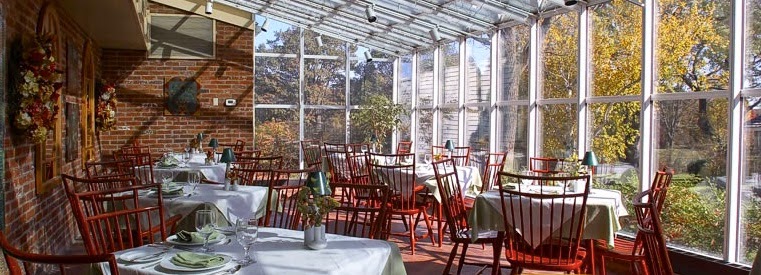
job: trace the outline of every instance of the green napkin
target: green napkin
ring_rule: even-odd
[[[203,237],[200,233],[196,232],[190,232],[183,230],[176,234],[177,238],[177,241],[181,242],[190,243],[202,243],[205,241]],[[209,236],[209,240],[213,240],[220,237],[220,233],[215,231]]]
[[[170,261],[175,265],[184,267],[193,268],[202,268],[218,266],[224,264],[224,257],[218,255],[202,254],[190,252],[178,252]]]

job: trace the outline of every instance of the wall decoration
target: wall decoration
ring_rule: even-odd
[[[66,148],[65,155],[65,159],[67,163],[76,159],[79,153],[79,143],[78,145],[80,129],[79,118],[79,106],[77,103],[67,102],[65,105],[66,128],[65,143]]]
[[[79,50],[74,43],[70,41],[67,45],[67,56],[66,78],[67,86],[66,93],[70,95],[74,95],[79,96],[82,92],[82,55]]]
[[[116,105],[117,101],[116,94],[116,90],[113,85],[103,84],[99,84],[97,90],[97,102],[95,120],[96,125],[99,131],[108,131],[114,129],[116,122]]]
[[[197,98],[200,92],[201,86],[196,80],[191,78],[184,80],[179,77],[175,77],[166,81],[164,85],[164,90],[165,100],[164,104],[165,108],[165,115],[185,115],[187,116],[196,114],[200,108],[200,104]]]

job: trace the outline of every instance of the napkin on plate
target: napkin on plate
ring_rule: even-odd
[[[178,252],[170,261],[175,265],[184,267],[193,268],[201,268],[218,266],[224,263],[225,260],[223,256],[218,255],[202,254],[190,252]]]
[[[200,233],[196,232],[190,232],[183,230],[176,234],[178,243],[179,242],[192,243],[202,243],[205,241],[203,237]],[[215,231],[209,236],[209,240],[213,240],[219,237],[220,235],[221,234]]]

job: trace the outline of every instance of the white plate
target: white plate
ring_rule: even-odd
[[[217,232],[218,231],[223,234],[227,235],[231,235],[236,234],[235,230],[235,226],[224,226],[226,227],[221,227],[217,228]]]
[[[154,249],[143,249],[139,250],[131,251],[121,254],[118,258],[126,262],[135,263],[144,263],[157,261],[162,259],[166,254],[166,250]],[[142,258],[152,254],[155,256],[144,258]]]
[[[188,246],[201,246],[203,245],[202,241],[201,243],[191,243],[183,242],[179,241],[176,235],[171,235],[173,236],[169,236],[166,240],[167,242],[175,245]],[[218,243],[223,241],[227,238],[224,234],[220,234],[214,239],[209,239],[208,244],[213,244]]]
[[[163,194],[162,198],[176,198],[184,195],[180,193],[176,193],[166,194],[167,193]],[[152,198],[157,198],[158,196],[158,192],[153,191],[149,191],[146,196]]]
[[[178,266],[171,262],[171,258],[167,258],[161,261],[159,265],[163,268],[174,271],[202,271],[216,269],[223,267],[231,261],[232,257],[225,255],[218,255],[223,257],[224,259],[223,263],[219,265],[211,267],[195,268],[191,268],[182,266]]]

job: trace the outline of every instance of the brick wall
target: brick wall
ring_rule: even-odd
[[[238,139],[245,140],[250,149],[253,135],[253,81],[252,64],[253,32],[221,22],[216,22],[216,59],[210,60],[149,59],[145,51],[137,51],[104,49],[102,56],[102,74],[105,81],[113,83],[117,86],[118,105],[116,129],[100,135],[99,142],[103,154],[109,154],[120,147],[131,143],[137,139],[141,145],[149,145],[154,152],[168,150],[180,151],[197,133],[202,132],[209,136],[219,139],[220,143],[232,143]],[[163,86],[166,80],[179,76],[183,78],[195,78],[200,84],[203,92],[198,97],[200,109],[195,116],[179,116],[165,115]],[[183,12],[151,2],[150,9],[151,14],[163,13],[182,14]],[[235,107],[223,107],[226,98],[236,98],[239,104]],[[219,98],[219,106],[211,106],[214,98]]]
[[[5,175],[5,225],[4,232],[11,242],[24,250],[45,253],[61,253],[78,233],[70,207],[60,183],[50,192],[39,196],[35,194],[34,169],[34,145],[10,126],[12,121],[12,114],[8,113],[4,125],[6,134],[3,138],[5,153],[4,171]],[[4,49],[9,60],[11,45],[23,39],[32,39],[35,34],[36,20],[45,0],[0,0],[5,15],[6,29],[6,43]],[[60,48],[64,49],[58,64],[67,64],[65,49],[68,42],[82,52],[87,37],[83,30],[69,18],[63,10],[58,8],[60,22],[60,37],[65,44]],[[63,162],[62,173],[84,176],[79,158],[78,159],[71,162]],[[80,97],[67,95],[64,90],[63,102],[81,102]],[[8,72],[1,72],[7,75],[14,72],[14,68],[8,67]],[[96,56],[100,56],[100,50],[94,45]],[[6,91],[5,103],[12,96]],[[64,137],[66,130],[62,130]]]

